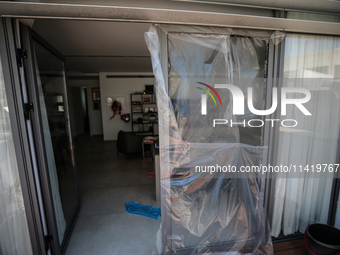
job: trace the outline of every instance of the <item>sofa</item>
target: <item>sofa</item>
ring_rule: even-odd
[[[136,133],[132,132],[127,132],[120,130],[118,134],[117,143],[117,154],[119,157],[119,153],[127,154],[129,161],[129,156],[132,154],[138,153],[142,152],[142,141],[144,137],[143,135],[137,135]],[[146,150],[149,148],[145,148]]]

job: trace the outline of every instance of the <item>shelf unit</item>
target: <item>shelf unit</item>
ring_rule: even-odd
[[[131,109],[131,116],[132,130],[133,132],[143,134],[158,135],[158,117],[157,113],[156,94],[141,94],[135,93],[130,95]]]

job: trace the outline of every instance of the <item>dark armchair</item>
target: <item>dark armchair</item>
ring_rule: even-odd
[[[144,137],[145,136],[139,135],[137,135],[133,132],[125,132],[121,130],[118,134],[117,145],[117,153],[118,157],[120,152],[121,153],[127,154],[129,161],[129,155],[132,154],[142,152],[142,141]]]

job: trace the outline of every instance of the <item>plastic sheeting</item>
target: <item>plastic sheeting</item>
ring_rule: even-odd
[[[253,87],[252,103],[256,109],[265,109],[266,80],[268,49],[270,42],[277,45],[285,36],[280,32],[273,32],[220,28],[176,26],[152,26],[145,36],[146,42],[151,53],[156,89],[159,119],[160,145],[161,196],[162,222],[158,237],[158,254],[273,254],[268,222],[263,206],[263,177],[253,173],[205,172],[196,170],[211,166],[232,166],[238,169],[242,166],[254,166],[266,163],[267,147],[263,145],[263,127],[252,128],[239,125],[213,125],[213,119],[226,119],[233,123],[262,118],[255,115],[245,105],[244,114],[233,115],[233,99],[229,90],[216,88],[216,94],[206,84],[213,87],[217,84],[232,84],[241,89],[247,102],[247,87]],[[202,94],[208,94],[209,90],[212,95],[207,97],[207,114],[202,116]],[[167,43],[160,42],[157,30],[167,35]],[[161,62],[160,52],[167,52],[167,63]],[[169,76],[164,78],[163,70]]]

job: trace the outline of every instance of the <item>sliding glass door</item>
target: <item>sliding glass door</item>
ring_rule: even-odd
[[[284,119],[294,119],[299,124],[294,128],[280,128],[278,135],[278,143],[274,146],[278,149],[276,165],[291,165],[296,166],[298,171],[302,168],[301,173],[287,173],[281,178],[275,179],[275,190],[273,203],[271,206],[273,211],[272,226],[272,233],[274,237],[291,235],[297,232],[303,233],[308,225],[315,223],[334,224],[332,214],[334,210],[331,210],[336,198],[335,181],[337,177],[336,166],[339,162],[340,100],[340,37],[293,34],[287,34],[285,46],[283,77],[283,88],[304,88],[311,92],[311,99],[305,105],[312,115],[306,116],[298,109],[292,105],[287,106],[287,113]],[[313,178],[310,177],[312,171],[320,171],[324,173]],[[291,94],[290,98],[299,98],[298,94]]]
[[[162,254],[244,253],[272,254],[272,249],[268,223],[263,204],[265,179],[255,173],[248,173],[239,171],[241,167],[252,167],[265,164],[268,152],[265,121],[267,117],[255,113],[272,107],[266,100],[266,95],[271,91],[272,81],[269,77],[274,69],[268,67],[268,63],[273,61],[274,46],[281,41],[270,40],[272,32],[263,32],[248,30],[237,30],[207,27],[161,26],[159,30],[159,41],[152,27],[149,32],[147,40],[153,59],[160,123],[160,146],[162,213],[162,224],[161,228],[163,249]],[[158,43],[161,44],[160,59],[158,60]],[[162,75],[159,69],[162,64]]]
[[[259,31],[161,25],[148,31],[146,38],[153,60],[160,117],[160,146],[162,205],[162,241],[164,254],[227,251],[271,253],[271,236],[278,237],[304,232],[308,224],[317,223],[334,224],[337,194],[339,194],[336,166],[339,162],[340,102],[339,66],[340,52],[339,38],[333,37],[292,34]],[[251,171],[246,173],[241,169],[259,169],[264,166],[294,167],[291,174],[283,171],[279,174]],[[327,165],[327,171],[317,174],[321,166]],[[234,167],[235,175],[231,173],[228,166]],[[316,175],[311,174],[313,166]]]
[[[25,26],[21,26],[21,34],[23,46],[27,49],[27,57],[24,64],[28,87],[28,93],[34,108],[32,115],[32,120],[35,144],[36,148],[40,178],[43,190],[44,200],[48,227],[53,239],[50,239],[52,249],[55,254],[62,252],[75,219],[80,204],[79,199],[76,173],[69,117],[66,87],[66,81],[63,57],[33,31]]]
[[[3,30],[5,21],[0,19],[0,205],[0,254],[10,254],[17,255],[22,254],[33,255],[34,253],[31,241],[36,239],[30,237],[28,218],[26,214],[29,210],[24,202],[25,189],[21,186],[20,171],[18,166],[22,155],[16,155],[17,140],[15,139],[16,133],[16,120],[12,118],[15,114],[15,109],[12,104],[13,100],[13,92],[9,79],[5,81],[5,76],[9,77],[8,66],[8,58],[5,41],[5,34]],[[6,74],[2,68],[8,69]]]

